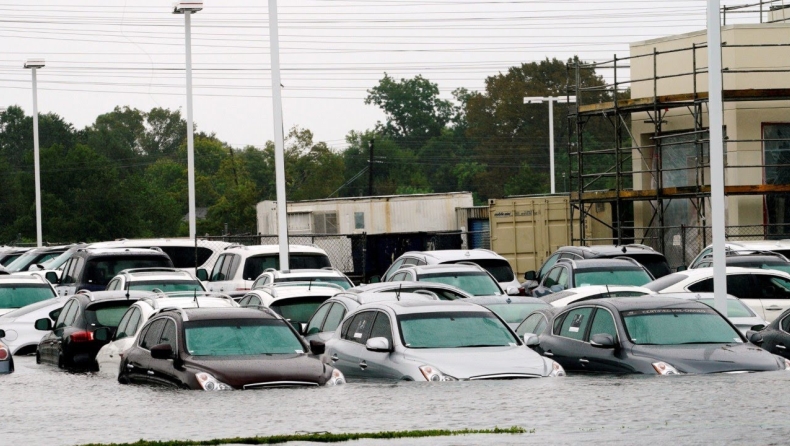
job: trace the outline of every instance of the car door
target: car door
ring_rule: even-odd
[[[330,309],[322,326],[321,331],[318,335],[318,340],[325,342],[329,340],[334,334],[343,319],[348,311],[342,303],[335,302]]]
[[[54,332],[54,338],[52,343],[51,356],[52,362],[59,365],[65,365],[68,353],[64,351],[64,348],[69,341],[69,338],[74,332],[83,330],[82,326],[76,327],[81,322],[81,307],[80,303],[77,299],[73,299],[72,304],[61,326],[56,326]]]
[[[790,281],[780,276],[765,274],[752,274],[755,283],[755,287],[761,294],[761,301],[763,309],[764,319],[769,322],[773,321],[777,317],[784,311],[790,308]]]
[[[56,345],[60,338],[63,329],[66,325],[66,320],[71,310],[73,305],[77,305],[74,299],[70,299],[64,306],[57,319],[52,330],[42,337],[41,341],[39,342],[38,351],[39,359],[43,362],[57,364],[57,360],[54,352],[56,349]]]
[[[304,333],[304,336],[308,341],[313,340],[318,340],[318,336],[321,331],[321,328],[328,313],[333,304],[334,303],[328,302],[321,305],[310,318],[307,323]]]
[[[389,277],[390,277],[402,266],[406,259],[404,258],[400,258],[395,261],[385,272],[381,279],[382,282],[389,281]]]
[[[399,379],[403,377],[403,374],[398,372],[391,361],[392,352],[375,352],[367,350],[363,342],[360,352],[360,366],[362,374],[368,378]],[[382,311],[378,311],[367,339],[364,342],[366,343],[368,339],[380,337],[387,339],[391,349],[393,345],[393,325],[388,315]]]
[[[177,372],[175,369],[173,359],[159,359],[151,357],[149,360],[149,364],[147,373],[149,381],[159,385],[170,387],[180,387],[180,381],[177,377]],[[176,356],[178,354],[177,341],[177,326],[175,320],[169,317],[161,319],[165,321],[160,337],[154,345],[168,344]]]
[[[561,364],[566,371],[585,371],[587,362],[581,360],[584,353],[585,336],[594,308],[589,306],[575,308],[562,314],[561,323],[555,325],[552,336],[541,336],[540,341],[543,355],[551,358]],[[560,322],[556,318],[554,322]]]
[[[541,297],[548,294],[551,294],[552,292],[550,288],[555,285],[556,285],[563,268],[558,266],[551,269],[538,287],[532,292],[535,297]]]
[[[623,352],[618,348],[600,348],[592,346],[590,340],[594,334],[606,334],[611,336],[615,341],[615,345],[619,345],[620,338],[614,316],[608,309],[601,307],[597,307],[593,315],[591,324],[583,346],[578,349],[581,355],[580,360],[583,369],[589,372],[604,373],[632,373],[633,369],[624,361],[625,357]]]
[[[361,368],[360,364],[362,361],[361,353],[365,348],[364,343],[367,339],[371,329],[376,313],[375,311],[364,311],[354,315],[350,321],[349,325],[345,327],[340,342],[336,344],[335,351],[330,352],[330,358],[334,363],[335,367],[339,368],[347,377],[358,378],[363,378],[366,366]]]
[[[141,383],[158,383],[151,377],[154,373],[150,368],[151,361],[150,348],[156,345],[160,338],[166,321],[165,319],[157,319],[147,326],[144,333],[142,331],[138,344],[139,348],[136,353],[130,357],[126,364],[128,375],[131,381]]]

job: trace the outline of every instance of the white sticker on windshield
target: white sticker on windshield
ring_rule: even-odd
[[[509,343],[509,346],[516,346],[516,343]]]
[[[353,337],[356,338],[360,338],[362,337],[362,333],[358,332],[359,333],[354,333]]]
[[[302,354],[305,352],[302,350],[295,350],[297,354]]]
[[[570,332],[574,332],[574,333],[579,331],[579,327],[570,327],[569,330]]]
[[[742,343],[743,341],[739,338],[734,338],[734,341],[738,343]]]

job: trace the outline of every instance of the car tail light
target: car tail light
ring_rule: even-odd
[[[75,343],[84,342],[88,342],[93,341],[93,333],[88,331],[80,331],[74,333],[70,335],[70,340]]]
[[[4,361],[8,359],[10,355],[10,354],[7,348],[0,346],[0,361]]]

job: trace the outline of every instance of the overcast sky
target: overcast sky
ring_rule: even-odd
[[[385,72],[396,78],[408,78],[420,74],[439,85],[443,98],[459,87],[482,91],[485,78],[514,65],[554,57],[565,59],[576,54],[586,60],[601,60],[628,53],[628,42],[705,29],[705,0],[614,0],[377,0],[355,1],[327,0],[279,0],[279,12],[285,130],[297,125],[312,130],[317,139],[339,149],[345,146],[344,137],[351,130],[366,130],[384,117],[376,107],[364,105],[366,90],[376,85]],[[184,50],[184,16],[172,14],[171,0],[0,0],[0,83],[3,93],[2,106],[18,104],[29,114],[32,106],[30,72],[21,68],[26,58],[45,57],[47,66],[39,72],[39,111],[57,113],[80,129],[116,106],[130,106],[146,111],[156,106],[185,111]],[[194,117],[199,130],[210,132],[237,148],[246,145],[262,146],[273,135],[267,0],[207,0],[203,11],[193,16]]]

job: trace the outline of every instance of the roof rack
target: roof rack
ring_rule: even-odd
[[[633,258],[625,256],[617,256],[612,258],[615,259],[625,260],[632,264],[641,268],[644,269],[644,266]]]
[[[572,268],[576,269],[577,267],[577,265],[575,259],[567,258],[561,258],[556,261],[557,264],[562,263],[567,263],[571,264]]]
[[[122,270],[117,274],[129,274],[145,272],[185,272],[177,268],[165,267],[145,267],[143,268],[131,268]]]
[[[95,301],[95,297],[93,293],[89,290],[85,289],[81,289],[76,292],[75,295],[86,295],[92,303]]]
[[[162,314],[166,312],[180,312],[183,322],[188,322],[189,320],[188,316],[186,312],[183,308],[177,307],[167,307],[165,308],[157,309],[150,315],[149,319],[159,314]]]
[[[453,263],[455,265],[466,265],[473,266],[480,270],[484,270],[480,265],[471,261],[461,261]]]
[[[233,249],[234,248],[246,248],[246,246],[245,245],[237,244],[231,244],[223,248],[223,250]]]
[[[790,261],[787,257],[780,253],[774,251],[764,250],[733,250],[728,247],[725,251],[725,257],[750,256],[755,256],[759,255],[770,256],[776,257],[782,260]],[[700,259],[701,261],[706,260],[712,260],[713,256],[711,253],[704,256]]]
[[[264,285],[256,289],[256,291],[264,291],[277,298],[277,288],[300,287],[306,287],[304,286],[313,287],[315,286],[320,287],[327,287],[345,291],[345,288],[337,284],[329,282],[319,281],[293,281],[289,282],[276,282]]]
[[[179,291],[165,292],[158,289],[151,290],[155,294],[145,298],[142,300],[147,300],[153,303],[153,299],[172,298],[213,298],[224,299],[232,302],[236,302],[232,297],[226,294],[222,293],[207,291]]]
[[[429,290],[416,290],[412,293],[417,294],[426,295],[430,297],[434,300],[441,300],[436,293],[433,292]]]

